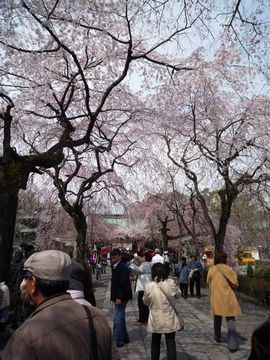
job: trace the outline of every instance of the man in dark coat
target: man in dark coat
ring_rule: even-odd
[[[113,337],[118,347],[122,347],[124,344],[129,342],[129,337],[127,331],[125,317],[125,311],[128,301],[132,299],[132,292],[130,280],[130,273],[128,267],[123,263],[120,249],[113,249],[110,255],[111,257],[112,268],[111,291],[111,301],[113,301],[115,305],[115,308],[113,320]]]
[[[201,262],[196,259],[198,258],[194,255],[191,255],[191,261],[189,264],[189,271],[193,273],[191,273],[190,282],[190,296],[193,297],[194,295],[194,285],[195,283],[196,291],[196,296],[199,300],[201,293],[201,282],[202,272],[203,270]]]

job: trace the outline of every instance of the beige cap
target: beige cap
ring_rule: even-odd
[[[29,272],[38,278],[46,280],[61,281],[69,280],[69,277],[71,269],[71,259],[69,255],[61,251],[55,250],[47,250],[32,254],[24,263],[24,270]]]

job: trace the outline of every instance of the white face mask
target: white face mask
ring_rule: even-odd
[[[21,297],[24,303],[25,302],[31,301],[30,300],[30,298],[27,293],[26,288],[26,281],[28,280],[24,279],[23,280],[20,285]]]

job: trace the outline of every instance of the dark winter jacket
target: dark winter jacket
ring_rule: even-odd
[[[121,261],[115,266],[117,267],[113,268],[112,269],[111,290],[111,301],[115,302],[116,299],[120,299],[124,301],[131,300],[132,298],[132,290],[130,280],[130,271],[125,264]]]

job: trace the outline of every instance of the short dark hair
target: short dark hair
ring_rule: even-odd
[[[186,258],[187,257],[183,256],[181,258],[182,261],[186,262]]]
[[[110,256],[118,255],[118,256],[122,255],[122,253],[120,249],[119,248],[116,248],[112,249],[112,250],[110,254]]]
[[[152,258],[152,255],[150,251],[146,251],[144,254],[145,259],[147,262],[151,262]]]
[[[48,297],[66,292],[69,286],[69,281],[67,280],[62,281],[48,280],[42,279],[35,277],[38,289],[44,297]]]
[[[269,341],[270,325],[270,321],[269,319],[264,322],[257,328],[254,331],[252,335],[251,342],[251,352],[249,356],[248,360],[265,360],[270,359],[270,345]]]
[[[220,264],[227,264],[227,254],[224,252],[222,252],[220,253],[216,255],[215,254],[214,263],[215,265]]]
[[[151,270],[152,280],[159,282],[162,281],[166,280],[168,278],[168,274],[166,270],[164,265],[161,263],[156,263],[152,266]]]

